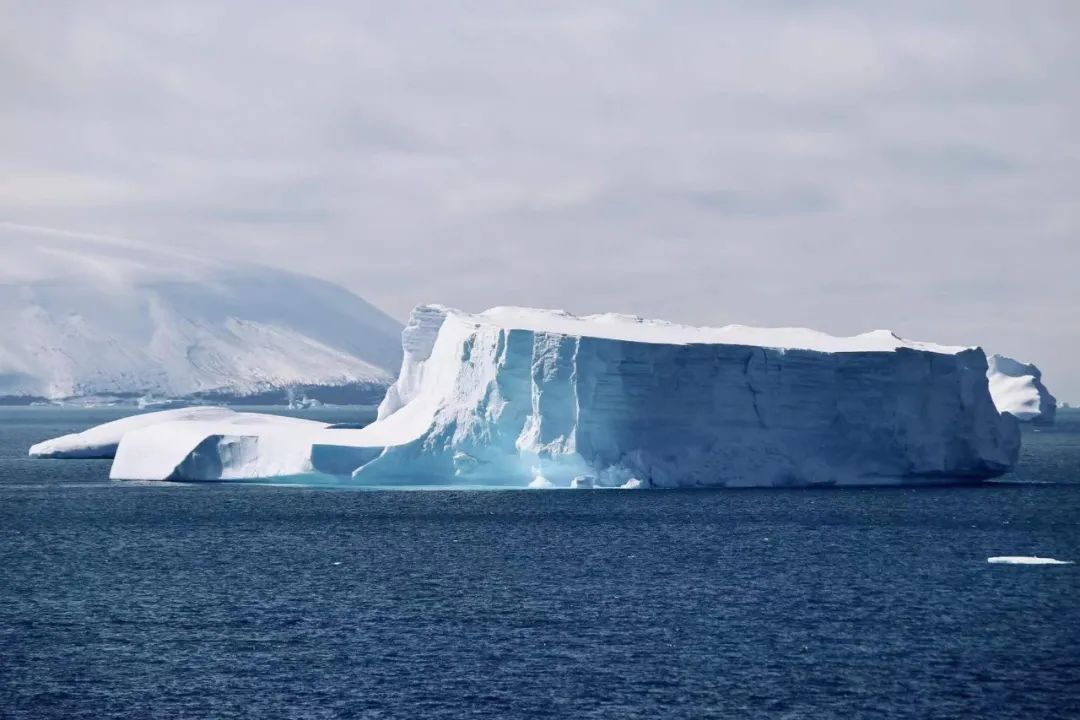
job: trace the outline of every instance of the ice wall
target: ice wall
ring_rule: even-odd
[[[320,451],[330,457],[336,449],[384,443],[388,449],[353,473],[357,483],[523,485],[536,476],[567,488],[576,476],[599,485],[621,485],[633,477],[652,487],[880,483],[947,478],[986,478],[1005,472],[1016,460],[1020,440],[1014,420],[997,412],[988,390],[986,358],[981,350],[908,343],[882,331],[844,340],[801,330],[695,329],[616,316],[584,318],[530,310],[499,309],[477,316],[427,306],[417,310],[406,332],[406,357],[401,378],[381,410],[379,422],[350,438],[328,439]],[[758,341],[810,345],[806,348],[752,346],[732,342],[749,335]],[[720,337],[722,342],[692,342]]]

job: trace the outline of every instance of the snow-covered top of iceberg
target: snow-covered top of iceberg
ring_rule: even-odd
[[[233,410],[222,407],[195,407],[175,409],[133,415],[99,425],[81,432],[69,434],[35,444],[29,450],[30,457],[49,458],[112,458],[120,441],[127,432],[160,423],[181,420],[217,420],[237,415]]]
[[[839,337],[806,328],[761,328],[735,324],[718,327],[704,327],[684,325],[661,320],[646,319],[639,316],[613,313],[578,316],[565,311],[505,306],[495,307],[478,314],[471,314],[439,306],[426,306],[468,322],[492,324],[505,329],[518,329],[563,335],[671,345],[703,344],[740,345],[837,353],[842,352],[886,352],[904,348],[946,354],[955,354],[969,348],[906,340],[887,330],[877,330],[850,337]]]
[[[226,407],[210,406],[197,406],[137,414],[99,425],[77,433],[73,433],[35,444],[29,450],[29,456],[39,458],[113,458],[122,439],[129,433],[163,425],[190,428],[196,433],[206,433],[224,428],[237,429],[244,432],[269,426],[285,428],[298,431],[326,428],[326,423],[284,416],[236,411]]]

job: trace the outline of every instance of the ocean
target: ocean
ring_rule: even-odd
[[[33,461],[25,456],[31,443],[121,416],[122,410],[0,408],[0,718],[788,718],[1080,718],[1080,566],[988,565],[991,555],[1034,555],[1080,561],[1080,413],[1062,413],[1055,428],[1026,428],[1021,463],[999,483],[933,488],[671,491],[373,491],[219,484],[120,483],[108,481],[108,461]],[[370,410],[333,408],[296,413],[335,422],[370,418]]]

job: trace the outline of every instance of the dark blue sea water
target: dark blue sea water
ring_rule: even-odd
[[[1045,567],[987,565],[989,555],[1040,555],[1080,561],[1080,415],[1066,415],[1055,430],[1026,433],[1023,460],[1006,484],[928,489],[647,492],[373,492],[285,487],[111,483],[103,461],[30,461],[24,456],[30,443],[116,417],[116,413],[29,408],[0,413],[0,718],[1007,718],[1080,718],[1080,565]],[[350,411],[308,411],[307,416],[346,420]]]

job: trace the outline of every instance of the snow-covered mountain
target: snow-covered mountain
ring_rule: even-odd
[[[0,223],[0,323],[0,396],[5,403],[98,396],[278,400],[293,392],[340,400],[379,398],[401,363],[400,324],[356,295],[326,281],[260,266],[228,264],[116,239]]]

